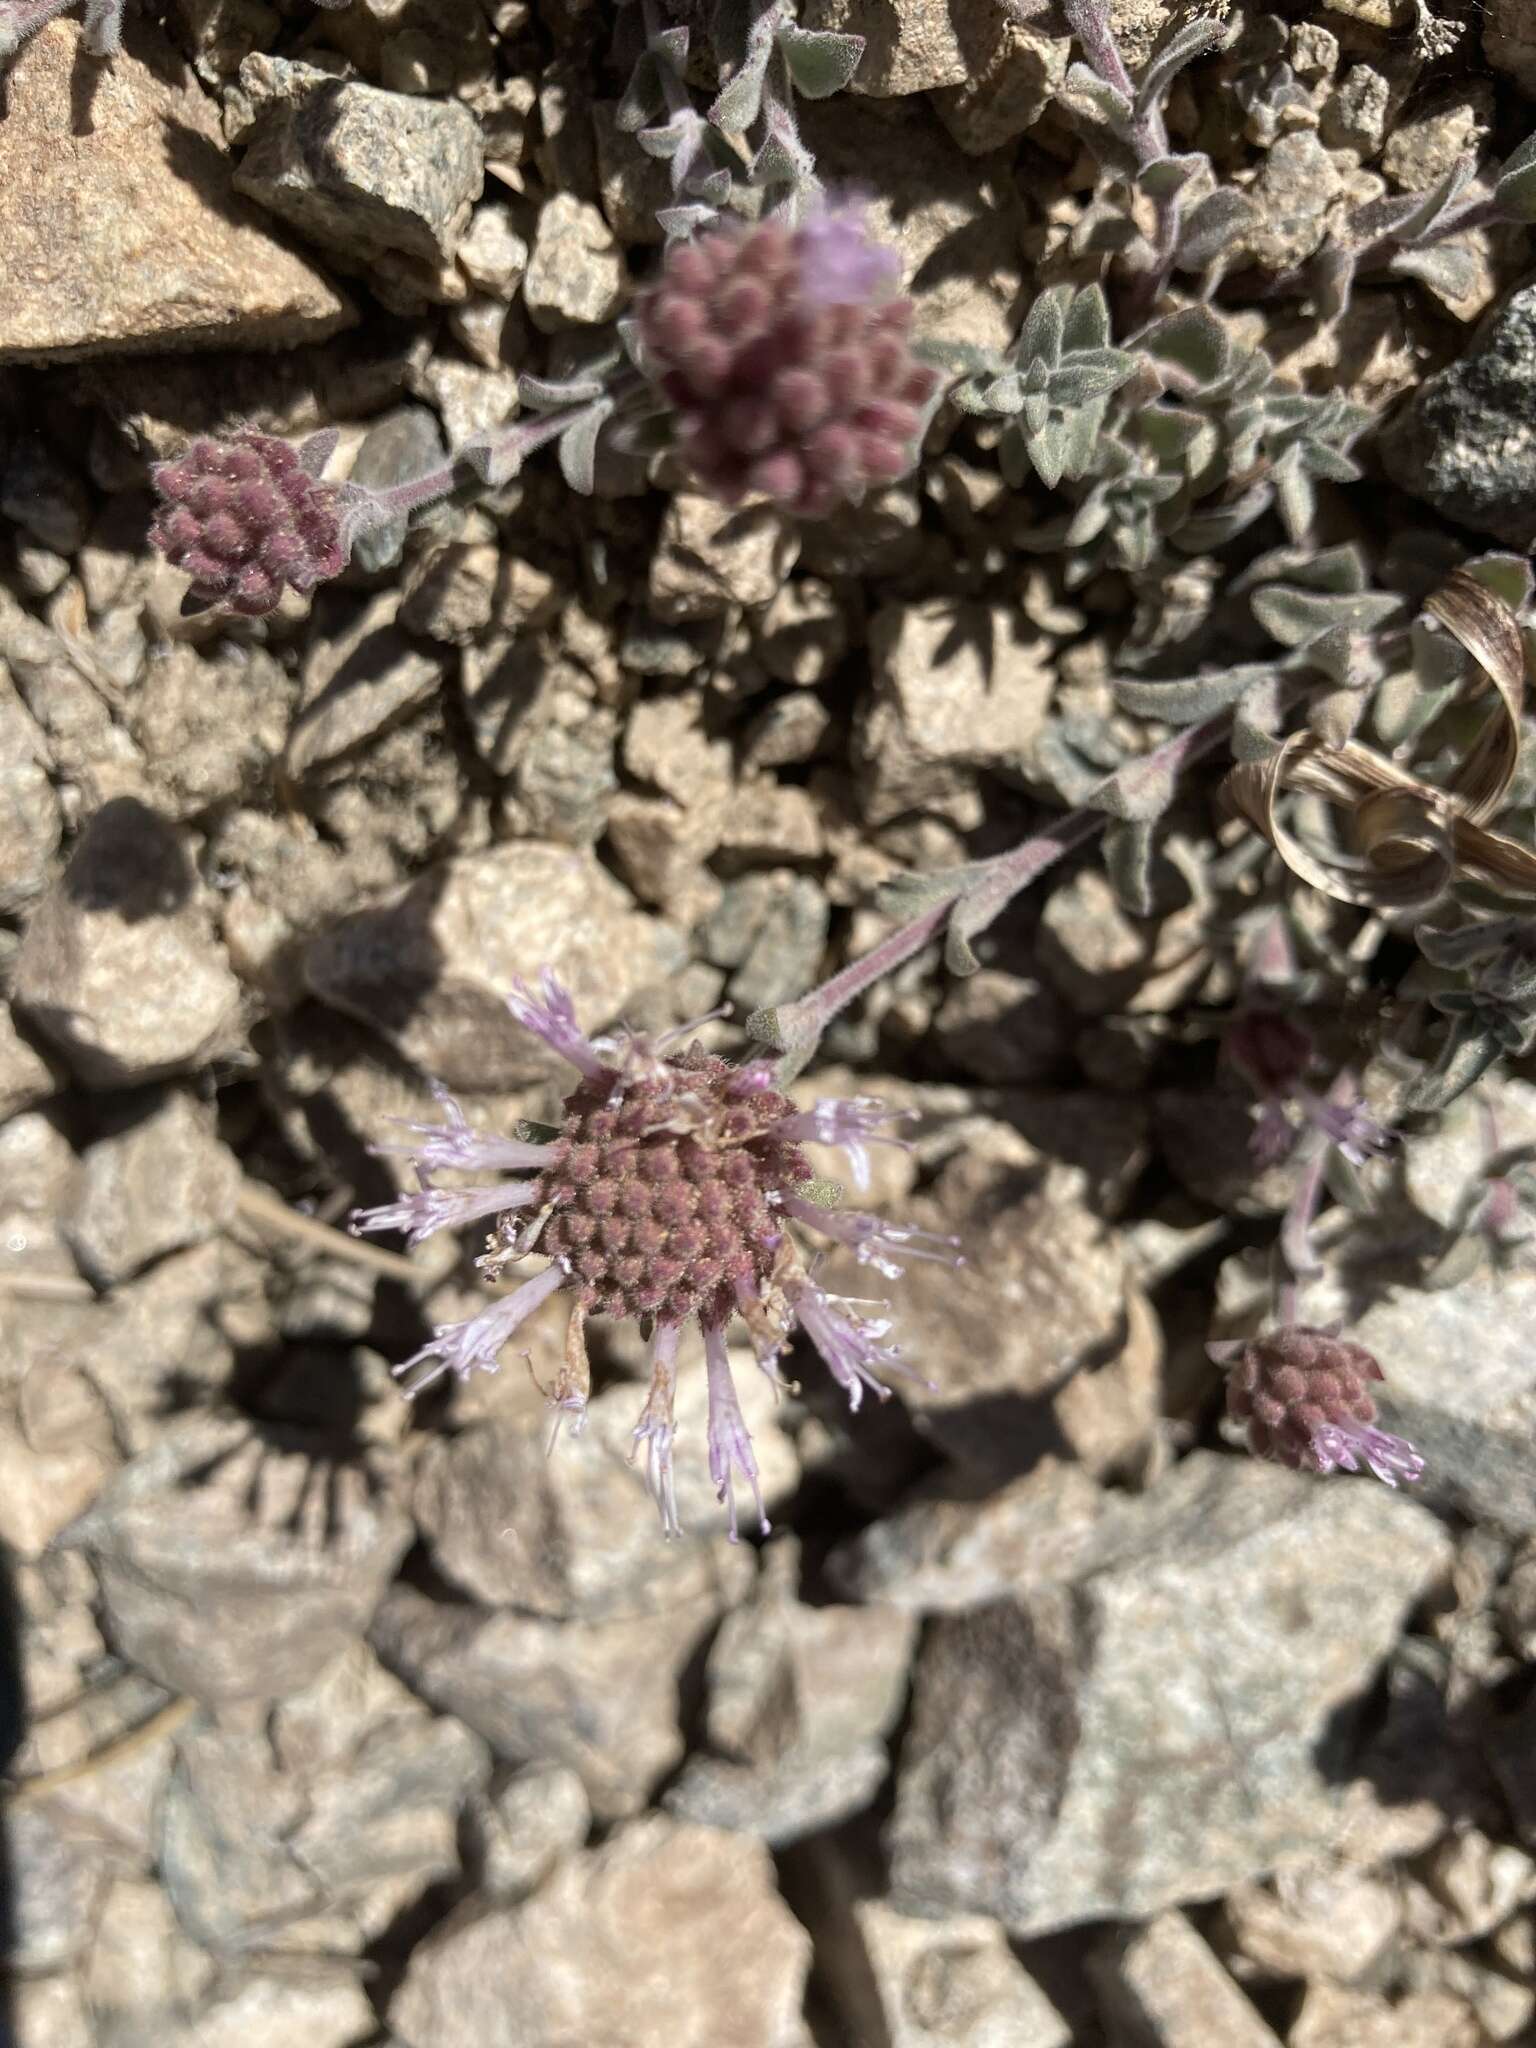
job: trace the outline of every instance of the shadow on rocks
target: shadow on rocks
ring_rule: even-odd
[[[64,871],[63,888],[69,899],[87,911],[113,911],[128,924],[174,914],[189,901],[197,884],[194,869],[181,840],[158,813],[133,796],[112,798],[93,815]]]
[[[2,1779],[22,1741],[24,1710],[20,1655],[20,1615],[14,1592],[8,1554],[0,1544],[0,1777]],[[8,1957],[12,1949],[14,1899],[8,1833],[4,1806],[0,1803],[0,1957]],[[12,2048],[15,2041],[8,1972],[0,1966],[0,2048]]]

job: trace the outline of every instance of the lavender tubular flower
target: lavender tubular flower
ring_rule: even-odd
[[[540,1038],[556,1053],[590,1079],[599,1079],[606,1070],[594,1047],[579,1029],[572,1000],[547,968],[540,978],[541,996],[536,998],[521,981],[516,984],[514,993],[507,998],[507,1005],[515,1021]]]
[[[634,1434],[666,1535],[680,1534],[673,1471],[673,1404],[680,1332],[691,1321],[703,1331],[709,1401],[708,1467],[736,1536],[735,1482],[750,1486],[761,1528],[767,1529],[757,1462],[730,1372],[725,1331],[740,1315],[768,1372],[799,1322],[856,1409],[867,1387],[886,1393],[880,1374],[903,1369],[882,1305],[841,1301],[817,1284],[794,1232],[808,1225],[892,1276],[904,1257],[950,1257],[947,1240],[807,1200],[816,1177],[801,1140],[844,1146],[867,1178],[867,1144],[883,1141],[889,1114],[872,1098],[818,1102],[810,1112],[797,1112],[760,1056],[738,1067],[666,1032],[653,1039],[623,1030],[596,1042],[580,1029],[569,993],[546,972],[536,994],[521,985],[509,1000],[515,1016],[562,1056],[577,1073],[556,1138],[540,1146],[473,1131],[453,1098],[440,1091],[444,1122],[411,1126],[418,1143],[401,1145],[424,1179],[437,1168],[498,1167],[526,1176],[474,1190],[423,1189],[355,1218],[356,1229],[406,1228],[414,1238],[446,1224],[496,1218],[486,1266],[499,1272],[536,1246],[551,1261],[544,1271],[467,1322],[445,1326],[397,1372],[412,1377],[413,1394],[449,1373],[495,1370],[502,1349],[521,1323],[558,1290],[572,1302],[566,1366],[550,1397],[562,1414],[585,1408],[586,1372],[580,1325],[590,1313],[638,1319],[653,1330],[652,1385]],[[521,1213],[536,1220],[520,1233],[509,1220]]]
[[[410,1157],[423,1177],[440,1170],[484,1170],[537,1171],[551,1162],[554,1156],[551,1146],[504,1138],[475,1130],[468,1122],[459,1104],[444,1087],[434,1085],[433,1094],[443,1108],[445,1121],[439,1125],[401,1121],[401,1128],[416,1135],[417,1142],[373,1146],[374,1155],[402,1155]]]
[[[873,1097],[823,1098],[814,1103],[810,1111],[789,1115],[780,1126],[780,1135],[796,1141],[816,1143],[844,1150],[855,1183],[861,1192],[868,1189],[871,1178],[868,1145],[880,1143],[904,1150],[906,1142],[893,1137],[881,1127],[910,1112],[892,1112]]]
[[[858,1411],[866,1386],[881,1400],[889,1399],[890,1389],[879,1375],[883,1372],[910,1373],[895,1346],[881,1342],[892,1326],[888,1318],[868,1318],[853,1312],[863,1305],[827,1293],[808,1277],[795,1286],[791,1298],[798,1319],[835,1378],[847,1393],[850,1410]]]
[[[906,1259],[926,1259],[949,1264],[957,1263],[958,1239],[892,1223],[866,1212],[834,1210],[792,1195],[785,1199],[786,1213],[852,1251],[860,1263],[872,1265],[887,1278],[901,1278]]]
[[[727,1508],[730,1540],[735,1541],[739,1535],[732,1473],[739,1472],[753,1494],[761,1532],[765,1537],[772,1530],[762,1500],[759,1469],[732,1378],[723,1326],[717,1324],[705,1324],[704,1337],[708,1393],[708,1453],[710,1474],[718,1498]]]
[[[534,1183],[503,1183],[487,1189],[451,1190],[428,1188],[399,1197],[394,1203],[353,1212],[348,1225],[354,1236],[381,1231],[402,1231],[412,1247],[445,1227],[459,1227],[484,1217],[522,1207],[535,1200],[537,1189]]]
[[[510,1296],[500,1300],[467,1321],[436,1327],[432,1339],[412,1356],[393,1368],[394,1375],[406,1382],[415,1373],[414,1381],[406,1386],[407,1397],[414,1398],[450,1371],[463,1380],[474,1370],[496,1371],[501,1350],[526,1318],[565,1283],[566,1274],[556,1262],[526,1282]]]
[[[1425,1459],[1402,1439],[1374,1427],[1356,1422],[1320,1424],[1312,1433],[1311,1446],[1318,1471],[1325,1472],[1339,1467],[1357,1472],[1362,1461],[1381,1482],[1392,1488],[1401,1480],[1412,1484],[1423,1478]]]

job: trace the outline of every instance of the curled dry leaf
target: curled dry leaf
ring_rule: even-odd
[[[1487,828],[1511,789],[1517,766],[1525,672],[1524,650],[1514,614],[1504,602],[1473,576],[1458,570],[1425,606],[1475,659],[1498,700],[1476,741],[1445,786],[1432,784],[1357,741],[1332,744],[1311,731],[1291,734],[1263,759],[1240,762],[1223,782],[1224,800],[1272,844],[1294,874],[1333,899],[1382,911],[1420,912],[1435,904],[1458,879],[1536,895],[1536,850]],[[1279,817],[1280,798],[1289,791],[1346,816],[1347,843],[1327,844],[1324,833],[1305,841]]]
[[[1483,670],[1500,703],[1449,785],[1449,791],[1460,803],[1467,818],[1486,825],[1502,807],[1514,779],[1518,763],[1526,663],[1522,639],[1514,613],[1506,603],[1475,577],[1459,569],[1426,600],[1425,609],[1452,633]]]

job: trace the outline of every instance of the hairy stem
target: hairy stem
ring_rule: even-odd
[[[1298,1298],[1301,1285],[1321,1269],[1310,1235],[1320,1206],[1325,1183],[1328,1145],[1319,1143],[1306,1168],[1282,1220],[1277,1245],[1287,1273],[1280,1290],[1280,1321],[1293,1326],[1298,1320]]]
[[[1105,0],[1063,0],[1063,12],[1089,63],[1100,79],[1134,106],[1136,89],[1114,34]],[[1177,191],[1162,195],[1155,200],[1157,219],[1152,262],[1134,280],[1128,314],[1137,325],[1148,319],[1167,286],[1177,246],[1182,207]],[[1168,153],[1168,136],[1161,108],[1153,105],[1133,120],[1125,134],[1140,170]]]
[[[475,468],[461,458],[454,458],[436,469],[372,494],[389,515],[406,513],[444,498],[454,490],[479,479]],[[495,456],[511,456],[518,463],[533,451],[555,439],[608,401],[606,393],[602,398],[528,420],[516,422],[488,441]]]
[[[953,887],[805,997],[749,1020],[749,1027],[803,1061],[809,1055],[829,1023],[856,998],[907,961],[940,934],[961,901],[983,910],[981,920],[967,919],[967,937],[985,929],[1020,892],[1070,852],[1090,842],[1111,820],[1112,812],[1086,806],[1071,813],[1008,852],[955,874]],[[1176,773],[1221,745],[1230,728],[1230,714],[1225,713],[1179,733],[1146,755],[1128,763],[1102,784],[1101,798],[1122,781],[1165,769]]]

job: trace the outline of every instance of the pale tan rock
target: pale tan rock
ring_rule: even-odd
[[[892,2048],[1069,2048],[1071,2031],[1055,2006],[1011,1951],[1001,1925],[980,1915],[952,1915],[937,1919],[910,1918],[876,1899],[858,1903],[853,1915],[885,2038]],[[865,2018],[869,2008],[847,1998],[853,2019]]]
[[[651,567],[650,596],[657,616],[669,621],[697,620],[723,615],[734,603],[754,608],[767,605],[787,578],[800,549],[793,527],[771,507],[760,503],[731,507],[698,493],[678,492],[668,502]]]
[[[535,326],[546,333],[581,325],[599,325],[616,315],[627,295],[627,272],[622,253],[605,218],[596,206],[562,190],[546,201],[540,210],[533,248],[522,280],[522,295]]]
[[[83,1373],[43,1364],[0,1397],[0,1537],[19,1558],[39,1557],[60,1531],[95,1499],[117,1464],[105,1406]]]
[[[831,586],[816,577],[800,577],[785,583],[756,624],[756,651],[770,674],[781,681],[811,687],[824,681],[842,659],[848,646],[848,628],[843,605]]]
[[[99,1287],[110,1287],[165,1254],[209,1239],[231,1220],[242,1179],[237,1157],[216,1137],[213,1107],[181,1089],[134,1093],[118,1099],[105,1131],[85,1149],[61,1224],[82,1271]]]
[[[960,1239],[966,1262],[958,1271],[929,1260],[909,1268],[893,1303],[904,1355],[928,1385],[902,1379],[895,1390],[923,1428],[950,1457],[991,1472],[1020,1471],[1041,1448],[1059,1443],[1060,1424],[1047,1405],[1080,1368],[1115,1355],[1123,1347],[1126,1328],[1124,1259],[1118,1243],[1082,1201],[1083,1175],[1076,1169],[1045,1161],[1019,1140],[1017,1164],[961,1153],[944,1168],[932,1191],[907,1203],[902,1220]],[[868,1272],[850,1264],[833,1283],[849,1294],[868,1293],[852,1276]]]
[[[116,1646],[159,1683],[207,1702],[274,1698],[308,1683],[362,1631],[411,1538],[410,1523],[383,1488],[373,1499],[357,1473],[339,1474],[330,1505],[311,1488],[312,1460],[305,1445],[290,1453],[271,1450],[241,1424],[192,1415],[126,1468],[69,1533],[68,1543],[89,1553],[100,1579],[105,1620]]]
[[[13,1982],[7,1986],[8,2018],[16,2030],[14,2039],[26,2048],[95,2048],[96,2038],[77,1981],[70,1977],[57,1976]]]
[[[187,2048],[260,2048],[260,2044],[302,2042],[305,2048],[349,2048],[375,2028],[376,2018],[362,1984],[349,1972],[339,1971],[313,1979],[278,1975],[254,1977],[215,1999],[181,2037]]]
[[[1255,261],[1268,270],[1281,271],[1305,260],[1316,251],[1325,236],[1327,208],[1341,189],[1341,171],[1313,131],[1303,130],[1281,137],[1268,153],[1250,194],[1262,211],[1259,223],[1245,231],[1245,239]]]
[[[1214,2048],[1282,2048],[1278,2038],[1222,1967],[1212,1950],[1181,1912],[1166,1912],[1137,1932],[1113,1938],[1093,1960],[1103,2006],[1112,2024],[1159,2044],[1159,2048]]]
[[[1020,638],[1014,610],[936,598],[916,604],[886,606],[871,622],[869,639],[874,691],[859,715],[854,748],[862,770],[865,819],[872,825],[887,823],[907,811],[928,810],[949,815],[973,793],[976,770],[1015,770],[1043,724],[1054,681],[1032,637]]]
[[[1395,1885],[1368,1872],[1322,1863],[1283,1870],[1272,1884],[1245,1883],[1235,1887],[1224,1902],[1223,1919],[1226,1933],[1246,1977],[1303,1979],[1321,1977],[1345,1983],[1367,1976],[1395,1939],[1403,1914]]]
[[[1460,1999],[1443,1992],[1416,1993],[1393,2005],[1379,1997],[1318,1982],[1309,1987],[1301,2010],[1288,2035],[1288,2048],[1481,2048],[1486,2039],[1473,2011]]]
[[[650,796],[623,789],[614,796],[607,818],[607,839],[631,888],[642,901],[656,906],[679,923],[690,925],[709,914],[719,902],[722,886],[702,865],[719,844],[725,808],[724,796],[688,807],[667,796]]]
[[[666,1808],[684,1819],[757,1835],[777,1848],[821,1831],[867,1807],[890,1770],[886,1741],[905,1703],[916,1616],[891,1608],[801,1604],[795,1594],[799,1547],[788,1537],[772,1544],[754,1599],[727,1615],[710,1649],[705,1672],[707,1703],[703,1731],[707,1753],[692,1756],[664,1796]]]
[[[0,298],[0,362],[191,348],[277,348],[321,338],[356,320],[353,307],[325,275],[272,234],[259,209],[237,197],[216,108],[157,29],[130,10],[122,53],[102,67],[82,51],[80,21],[67,16],[46,27],[25,46],[8,74],[8,105],[0,130],[0,247],[5,251],[5,289]],[[91,120],[83,127],[76,113],[81,81],[91,79]]]
[[[360,81],[339,79],[314,66],[256,53],[241,64],[240,87],[256,111],[248,148],[235,176],[235,186],[332,254],[342,268],[390,275],[397,283],[430,299],[466,297],[467,285],[452,267],[455,248],[483,184],[483,146],[478,124],[460,103],[377,89]]]
[[[1480,155],[1496,116],[1494,90],[1490,80],[1460,80],[1452,92],[1415,111],[1395,125],[1383,151],[1382,168],[1390,182],[1407,191],[1427,191],[1441,180],[1464,154]]]
[[[657,959],[651,923],[639,915],[626,891],[586,851],[527,839],[445,862],[384,902],[358,911],[310,944],[304,971],[312,992],[381,1033],[420,1068],[447,1084],[485,1092],[571,1071],[510,1017],[504,1000],[519,977],[533,982],[549,966],[571,991],[584,1028],[597,1028],[613,1019],[631,993],[653,977]]]
[[[197,1949],[179,1927],[169,1898],[158,1884],[138,1879],[123,1879],[113,1886],[104,1903],[86,1968],[86,1990],[94,2018],[102,2031],[140,2028],[163,2035],[182,2022],[207,1988],[215,1969],[212,1959]]]
[[[697,1600],[671,1603],[651,1613],[596,1624],[439,1602],[397,1583],[377,1614],[371,1637],[381,1659],[432,1706],[465,1722],[506,1763],[555,1762],[578,1772],[597,1818],[608,1821],[638,1812],[684,1756],[679,1687],[724,1608],[742,1599],[753,1578],[752,1551],[726,1545],[725,1588]]]
[[[60,813],[48,772],[50,753],[43,730],[28,711],[0,661],[0,913],[13,914],[29,903],[45,886],[49,865],[60,838]]]
[[[972,1498],[974,1489],[940,1477],[926,1484],[892,1513],[831,1553],[831,1577],[836,1589],[858,1599],[926,1612],[958,1611],[1034,1584],[1069,1578],[1088,1553],[1107,1496],[1079,1465],[1046,1455],[1020,1478]]]
[[[702,1361],[685,1339],[677,1393],[677,1494],[686,1537],[665,1545],[658,1543],[656,1507],[647,1497],[643,1458],[636,1461],[633,1431],[645,1398],[639,1387],[615,1386],[594,1397],[581,1436],[549,1454],[550,1415],[543,1408],[437,1438],[425,1448],[418,1470],[411,1508],[441,1576],[488,1605],[513,1607],[524,1613],[601,1623],[720,1596],[738,1561],[726,1540],[724,1515],[705,1479],[706,1385]],[[733,1362],[743,1413],[755,1445],[765,1503],[770,1510],[793,1490],[800,1469],[788,1439],[776,1424],[773,1388],[745,1351],[737,1350]]]
[[[801,786],[768,780],[756,781],[744,780],[738,784],[725,811],[720,847],[733,866],[816,860],[823,851],[823,831],[820,811],[812,795]]]
[[[43,1053],[20,1033],[8,1004],[0,1002],[0,1118],[7,1118],[54,1093],[60,1084],[60,1077]]]
[[[864,55],[852,85],[855,92],[890,98],[963,82],[1003,39],[1007,15],[997,0],[859,0],[808,0],[799,17],[806,28],[862,35],[865,39]]]
[[[103,805],[82,833],[63,875],[38,905],[17,958],[11,997],[27,1024],[55,1045],[80,1082],[99,1089],[127,1086],[197,1067],[237,1042],[240,990],[211,926],[210,906],[184,839],[138,799],[124,796]]]
[[[744,1837],[678,1824],[655,1815],[625,1830],[601,1848],[566,1862],[534,1897],[520,1907],[452,1920],[413,1953],[406,1980],[390,2009],[390,2024],[406,2048],[590,2048],[607,2039],[635,2048],[796,2048],[806,2042],[801,2007],[811,1939],[778,1897],[767,1849]]]

